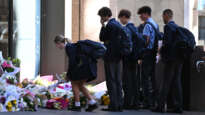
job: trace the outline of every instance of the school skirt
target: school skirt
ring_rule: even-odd
[[[92,63],[90,64],[84,64],[80,66],[76,65],[75,67],[71,68],[69,68],[69,69],[68,73],[69,71],[68,77],[71,81],[86,80],[88,82],[89,82],[96,79],[97,75],[97,65],[96,63]]]

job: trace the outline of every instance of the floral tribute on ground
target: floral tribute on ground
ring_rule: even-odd
[[[43,76],[39,76],[32,80],[26,79],[20,82],[20,60],[18,59],[12,59],[10,58],[6,59],[1,59],[0,62],[0,112],[4,112],[27,111],[36,111],[40,108],[51,109],[62,110],[66,110],[72,107],[74,102],[71,83],[70,82],[66,82],[66,74],[65,72],[59,75],[57,73],[55,76],[51,75]],[[87,86],[88,88],[96,99],[99,100],[99,103],[104,103],[106,106],[109,102],[109,98],[106,94],[106,86],[104,81],[103,83],[93,86],[91,85]],[[86,99],[82,94],[81,99],[81,104],[82,108],[87,106],[87,101]],[[105,101],[106,102],[101,102],[101,101]]]

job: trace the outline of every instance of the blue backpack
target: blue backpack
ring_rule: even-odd
[[[102,43],[97,42],[89,40],[81,40],[77,42],[78,49],[80,52],[81,53],[82,53],[88,56],[93,58],[94,59],[98,59],[103,57],[107,49]]]
[[[176,30],[175,37],[176,38],[174,43],[174,47],[178,57],[184,59],[188,57],[192,54],[194,50],[196,45],[195,38],[192,32],[191,32],[187,29],[183,27],[177,26]]]
[[[122,27],[119,27],[117,31],[118,31],[118,33],[117,40],[119,45],[119,49],[121,56],[125,56],[129,55],[132,51],[132,40],[130,39],[129,38],[125,31]]]
[[[146,43],[144,42],[146,42],[143,37],[142,34],[134,30],[129,26],[128,27],[129,29],[132,33],[132,38],[133,46],[131,55],[129,56],[131,61],[136,61],[140,58],[142,57],[143,49],[144,51],[146,44],[145,46]]]

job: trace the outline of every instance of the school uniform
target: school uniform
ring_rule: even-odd
[[[67,73],[67,77],[71,80],[73,81],[82,80],[87,80],[87,82],[91,81],[95,79],[96,79],[97,75],[97,61],[94,60],[90,57],[86,55],[82,52],[80,52],[77,44],[75,43],[67,43],[66,46],[65,50],[67,55],[69,59],[69,65]]]
[[[120,23],[113,18],[109,20],[106,26],[101,28],[100,35],[100,41],[104,42],[104,44],[107,48],[107,50],[104,57],[104,66],[105,70],[106,84],[108,89],[108,93],[110,98],[110,104],[108,107],[109,109],[116,110],[120,108],[122,108],[123,104],[122,84],[121,75],[121,66],[120,61],[122,57],[121,56],[119,48],[120,48],[118,38],[117,40],[118,33],[119,35],[118,31],[119,27],[121,27]]]
[[[145,49],[143,52],[142,61],[142,80],[143,88],[144,102],[144,106],[147,107],[151,107],[153,106],[155,102],[154,91],[155,78],[154,77],[154,72],[156,56],[154,49],[154,45],[155,37],[156,34],[154,28],[149,24],[150,23],[152,23],[156,29],[160,29],[159,28],[155,21],[151,18],[150,18],[146,21],[144,26],[143,32],[143,36],[148,36],[150,40]],[[146,23],[146,22],[150,22],[148,23]]]
[[[168,95],[170,91],[172,95],[172,101],[175,107],[175,109],[182,109],[182,90],[181,79],[181,75],[183,63],[183,61],[177,56],[176,51],[173,44],[175,40],[175,34],[177,26],[174,21],[170,21],[169,23],[165,25],[164,30],[164,37],[163,46],[161,50],[162,61],[163,61],[165,65],[164,72],[163,83],[160,91],[159,102],[159,106],[163,106],[167,101]]]
[[[130,40],[131,39],[133,43],[133,49],[131,54],[127,56],[123,57],[123,76],[122,78],[123,82],[124,100],[124,108],[134,108],[138,107],[139,95],[139,78],[137,76],[137,65],[138,53],[140,49],[137,48],[137,42],[136,44],[138,38],[136,37],[138,34],[138,30],[134,25],[133,23],[129,23],[124,26],[124,29],[127,34]]]

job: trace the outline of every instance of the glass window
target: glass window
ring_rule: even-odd
[[[205,16],[200,16],[199,19],[199,40],[205,40]]]
[[[0,0],[0,50],[2,53],[4,58],[7,58],[8,56],[8,23],[9,11],[8,0]]]

